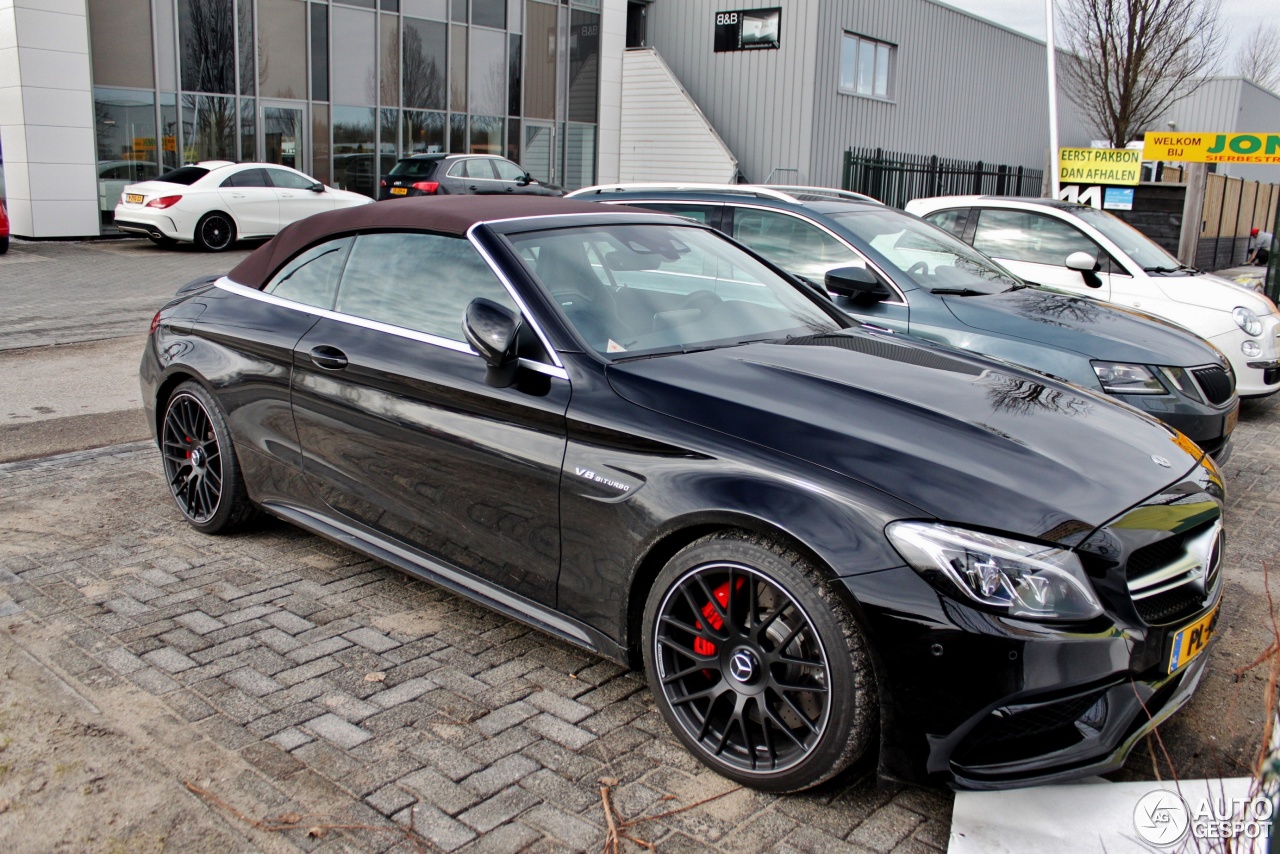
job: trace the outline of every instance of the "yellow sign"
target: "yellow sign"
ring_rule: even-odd
[[[1140,182],[1142,155],[1139,151],[1122,149],[1061,148],[1059,152],[1059,181],[1065,184],[1091,184],[1136,185]]]
[[[1225,163],[1280,164],[1280,133],[1189,133],[1176,132],[1149,132],[1144,135],[1144,159],[1188,162]]]

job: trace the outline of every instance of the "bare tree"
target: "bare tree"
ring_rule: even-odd
[[[1268,24],[1253,31],[1242,52],[1237,58],[1237,74],[1275,93],[1280,93],[1280,29],[1274,24]]]
[[[1143,133],[1173,104],[1195,91],[1214,70],[1222,35],[1218,23],[1219,0],[1061,0],[1060,15],[1065,31],[1064,46],[1076,56],[1063,66],[1063,76],[1072,99],[1094,125],[1118,149]]]

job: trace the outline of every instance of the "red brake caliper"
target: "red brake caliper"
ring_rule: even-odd
[[[723,625],[723,621],[713,602],[708,601],[701,610],[702,615],[714,630],[719,631]],[[714,656],[718,647],[712,642],[700,636],[694,639],[694,651],[698,654],[704,656]],[[729,582],[726,581],[713,591],[713,595],[722,608],[727,609],[729,598]],[[739,577],[736,581],[734,587],[735,591],[739,590],[744,582],[745,578]],[[701,630],[703,626],[701,622],[695,622],[695,627]]]

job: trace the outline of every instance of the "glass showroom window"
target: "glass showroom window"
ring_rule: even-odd
[[[893,99],[893,82],[896,46],[862,36],[845,33],[842,40],[839,88],[843,93],[883,99]]]

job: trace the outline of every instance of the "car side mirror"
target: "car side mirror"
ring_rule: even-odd
[[[1078,251],[1069,255],[1066,260],[1067,268],[1081,273],[1085,284],[1091,288],[1100,288],[1103,284],[1098,272],[1101,267],[1099,259],[1095,256],[1083,251]]]
[[[883,285],[872,270],[866,267],[849,266],[829,270],[825,275],[824,284],[828,292],[842,297],[870,299],[877,302],[891,296],[890,291]]]
[[[466,340],[485,362],[488,367],[485,380],[491,387],[502,388],[511,386],[515,381],[519,363],[517,352],[519,335],[522,325],[522,317],[490,299],[476,298],[469,303],[464,314],[463,329]]]
[[[516,179],[516,183],[520,186],[527,186],[534,181],[531,176],[526,173]]]
[[[325,192],[325,188],[324,184],[320,182],[315,182],[317,183],[312,184],[308,189],[313,192],[318,194]]]

